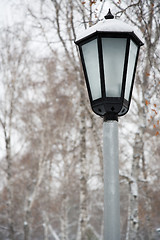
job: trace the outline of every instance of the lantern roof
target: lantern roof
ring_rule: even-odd
[[[89,36],[97,32],[117,32],[130,33],[136,37],[140,41],[140,45],[143,45],[143,39],[141,34],[135,27],[131,26],[128,24],[120,20],[114,19],[103,19],[96,24],[89,28],[81,32],[80,31],[78,35],[77,33],[76,43],[77,42],[88,37]]]

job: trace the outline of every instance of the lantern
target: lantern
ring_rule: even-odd
[[[118,116],[123,116],[128,112],[130,104],[136,69],[140,46],[144,45],[141,38],[135,28],[119,20],[115,20],[109,9],[108,13],[103,20],[81,33],[77,38],[75,42],[78,46],[79,50],[84,74],[86,83],[91,106],[93,111],[100,116],[104,117],[104,119],[118,119]]]

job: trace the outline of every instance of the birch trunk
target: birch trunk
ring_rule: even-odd
[[[6,153],[7,169],[7,192],[8,200],[7,198],[8,220],[8,226],[9,230],[8,237],[10,240],[14,240],[15,238],[14,228],[14,224],[13,215],[14,217],[13,210],[13,200],[12,202],[13,196],[11,183],[12,177],[12,170],[11,172],[12,166],[11,159],[11,155],[10,150],[11,152],[10,145],[10,137],[7,137],[7,135],[5,140],[6,142]]]
[[[9,240],[13,240],[15,239],[14,224],[14,216],[13,201],[13,197],[12,180],[12,168],[11,149],[11,133],[12,123],[13,105],[13,90],[11,93],[11,97],[10,110],[8,116],[8,125],[7,122],[7,118],[6,114],[3,122],[1,118],[0,121],[0,122],[2,126],[5,140],[6,159],[7,167],[6,171],[7,177],[7,186],[6,184],[7,192],[7,205],[8,223],[8,230],[9,230],[8,234],[8,238]],[[7,112],[7,110],[4,111]]]
[[[139,168],[139,164],[141,156],[140,152],[141,148],[141,141],[139,133],[136,133],[135,139],[135,143],[133,149],[133,155],[132,168],[130,186],[129,204],[128,215],[128,225],[127,229],[126,240],[137,240],[138,230],[139,226],[138,209],[138,186]]]
[[[30,238],[29,235],[30,231],[28,223],[28,221],[25,221],[24,224],[24,240],[28,240]]]
[[[68,199],[66,195],[67,194],[64,194],[62,202],[61,215],[61,237],[62,235],[61,240],[68,240],[68,220],[67,207]]]
[[[149,196],[148,181],[148,176],[146,166],[144,154],[143,153],[142,160],[142,169],[144,180],[143,187],[144,191],[145,201],[144,203],[146,215],[145,218],[145,225],[146,225],[145,229],[146,233],[145,240],[150,240],[152,235],[152,233],[151,229],[153,229],[153,228],[150,215],[151,215],[152,208],[151,205],[151,201]],[[146,237],[147,235],[147,239]]]
[[[44,240],[49,240],[49,220],[47,214],[47,212],[46,214],[44,210],[43,214],[43,218],[44,224],[43,222],[44,236]]]
[[[24,240],[30,240],[31,238],[31,229],[30,225],[32,212],[32,208],[35,201],[37,197],[38,192],[44,176],[45,168],[45,156],[47,155],[48,149],[48,142],[46,141],[45,132],[46,131],[44,131],[41,136],[40,141],[41,146],[39,154],[39,159],[37,176],[37,180],[35,185],[33,185],[33,190],[28,197],[25,208],[24,225]]]
[[[30,209],[31,201],[29,200],[28,199],[27,204],[25,211],[25,217],[23,226],[24,234],[24,240],[30,240],[30,222],[31,208]]]
[[[24,228],[24,240],[30,240],[31,238],[31,232],[30,223],[32,207],[34,203],[35,199],[36,201],[37,194],[39,190],[39,187],[42,181],[43,177],[44,169],[44,165],[41,163],[40,165],[42,164],[42,165],[43,166],[39,166],[38,175],[38,179],[33,191],[30,197],[28,198],[25,211],[25,215]]]
[[[48,224],[44,223],[43,225],[44,231],[44,240],[49,240],[48,235]]]
[[[81,82],[81,86],[80,111],[80,121],[81,119],[80,126],[80,152],[81,150],[80,155],[80,213],[79,218],[78,229],[77,240],[84,240],[86,239],[85,232],[86,234],[87,222],[87,186],[86,167],[86,140],[85,136],[86,132],[85,115],[85,99],[83,86],[84,84],[85,83]]]

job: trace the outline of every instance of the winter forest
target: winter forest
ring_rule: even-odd
[[[0,240],[103,240],[103,168],[102,145],[102,128],[103,120],[92,112],[90,106],[78,52],[74,42],[78,31],[88,28],[104,18],[110,6],[114,17],[137,27],[143,36],[144,46],[141,48],[130,110],[126,116],[119,118],[119,167],[121,222],[121,240],[160,240],[160,79],[160,0],[154,0],[48,0],[3,0],[1,12],[5,20],[0,20],[0,126]]]

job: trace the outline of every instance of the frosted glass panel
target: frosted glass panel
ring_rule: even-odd
[[[86,44],[82,45],[83,56],[84,58],[86,69],[90,86],[91,91],[92,95],[92,99],[94,100],[100,98],[101,98],[101,91],[100,76],[99,65],[98,54],[97,41],[96,39]]]
[[[119,97],[121,96],[121,92],[123,73],[125,56],[126,46],[126,41],[128,41],[124,38],[102,38],[103,59],[104,65],[105,84],[106,90],[106,96],[109,97]]]
[[[127,74],[126,81],[125,95],[124,98],[128,101],[129,99],[130,91],[133,75],[135,64],[137,53],[138,48],[137,45],[136,46],[132,40],[130,43],[129,57],[128,62]]]

